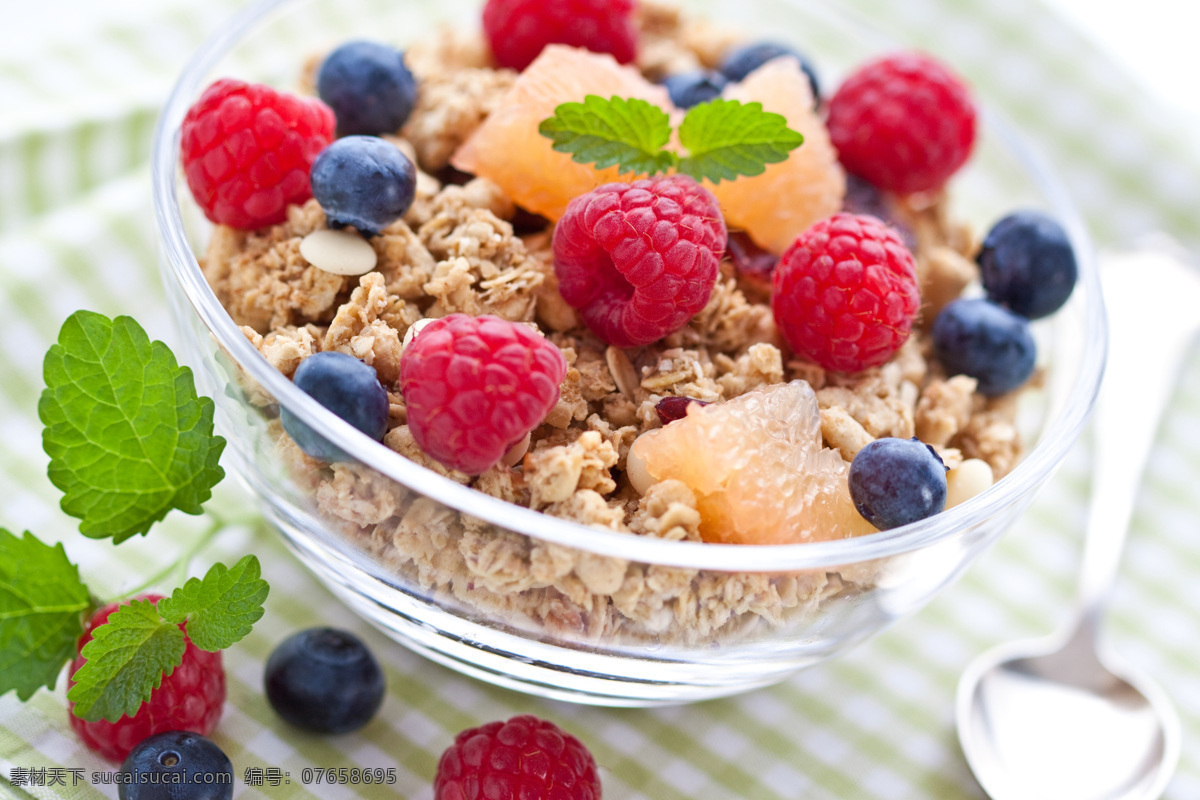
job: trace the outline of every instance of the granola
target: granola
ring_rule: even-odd
[[[916,437],[936,447],[950,469],[967,459],[982,459],[998,478],[1011,470],[1021,455],[1014,397],[984,399],[970,377],[944,375],[932,356],[927,323],[976,279],[977,236],[951,216],[945,195],[924,196],[897,209],[914,234],[923,313],[908,343],[887,364],[855,374],[835,374],[786,353],[768,303],[739,289],[733,265],[726,260],[707,306],[684,328],[651,345],[624,350],[604,345],[559,294],[550,251],[551,223],[514,222],[521,212],[497,185],[478,177],[460,185],[446,171],[451,155],[492,112],[514,82],[515,72],[493,68],[480,38],[447,29],[411,48],[407,60],[420,81],[419,103],[404,128],[388,138],[418,165],[416,198],[406,215],[370,240],[378,258],[377,270],[355,278],[326,273],[304,261],[299,241],[327,224],[316,200],[289,209],[286,223],[249,233],[217,225],[203,260],[204,273],[221,303],[267,361],[289,378],[305,358],[327,350],[348,353],[374,368],[392,403],[383,445],[433,472],[500,500],[600,530],[673,541],[700,542],[701,515],[694,492],[676,479],[655,483],[639,493],[631,480],[630,446],[639,435],[661,426],[656,405],[667,396],[721,403],[765,386],[803,379],[817,392],[822,443],[848,461],[877,437]],[[342,532],[430,596],[504,624],[589,641],[605,638],[692,643],[800,621],[831,598],[850,597],[871,587],[879,565],[783,574],[722,573],[627,562],[513,533],[435,502],[357,463],[321,463],[302,453],[274,420],[269,426],[282,462],[311,489],[318,511]],[[405,336],[416,324],[458,312],[533,324],[562,352],[568,366],[558,402],[530,438],[525,456],[473,477],[447,468],[422,452],[412,435],[397,384]],[[640,3],[641,49],[636,66],[652,80],[683,69],[716,66],[737,35],[687,18],[672,6]],[[268,395],[247,385],[249,401],[271,413]]]

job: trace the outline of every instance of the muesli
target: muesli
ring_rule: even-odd
[[[315,354],[343,353],[372,370],[379,386],[381,444],[436,472],[494,497],[583,525],[668,540],[753,543],[814,541],[867,534],[877,529],[846,481],[855,457],[877,441],[920,439],[946,467],[939,502],[960,503],[1007,475],[1022,455],[1015,419],[1018,395],[1039,382],[1031,348],[1017,353],[1020,363],[980,367],[975,319],[989,332],[993,307],[1023,347],[1024,321],[992,301],[958,299],[979,280],[980,238],[954,214],[935,162],[931,186],[914,187],[910,175],[876,177],[838,132],[856,112],[857,73],[828,101],[816,103],[813,68],[787,49],[747,41],[665,5],[643,1],[628,19],[636,45],[625,66],[574,41],[538,49],[531,63],[511,67],[485,33],[455,29],[424,37],[400,57],[413,82],[403,115],[372,124],[337,112],[337,143],[371,134],[404,157],[391,173],[402,188],[398,215],[361,213],[317,172],[363,170],[348,146],[312,168],[315,198],[279,200],[279,219],[219,219],[201,263],[214,293],[265,359],[290,378]],[[579,641],[694,643],[800,620],[827,600],[870,589],[878,565],[793,574],[720,573],[627,562],[535,540],[444,507],[331,450],[309,444],[258,386],[242,388],[269,417],[280,455],[330,524],[426,593],[496,623]],[[656,104],[676,124],[696,92],[778,114],[805,142],[754,176],[701,184],[680,174],[607,189],[600,184],[637,178],[571,158],[537,126],[562,104],[612,96]],[[707,292],[681,323],[657,336],[574,299],[588,252],[563,232],[568,224],[603,239],[580,196],[607,204],[606,190],[635,217],[653,194],[660,225],[663,203],[720,207],[712,231],[672,232],[700,250],[717,241]],[[428,436],[430,411],[415,406],[416,387],[428,388],[429,355],[418,370],[405,356],[439,337],[496,335],[561,355],[561,379],[541,416],[515,440],[478,444],[484,462],[447,457]],[[824,296],[801,298],[803,281],[795,240],[814,231],[829,239],[859,235],[862,251],[884,264],[908,254],[913,290],[884,294],[877,315],[888,320],[884,346],[860,332],[858,353],[803,351],[804,325],[788,302],[819,316]],[[369,271],[337,269],[340,238],[315,251],[312,236],[334,228],[374,255]],[[322,90],[333,55],[312,59],[300,83],[309,92]],[[760,518],[781,492],[790,498],[772,525],[737,521],[739,507]],[[898,57],[887,64],[889,83],[901,86],[924,67]],[[526,333],[459,324],[455,315],[518,322]],[[965,342],[967,368],[946,369],[948,339]],[[726,437],[725,453],[693,449],[704,436]],[[814,464],[807,479],[777,471],[790,463]],[[913,303],[901,324],[891,320],[893,298]],[[941,154],[954,172],[971,149]],[[333,401],[320,400],[346,419],[361,412]],[[709,461],[740,457],[735,471]],[[321,152],[334,135],[314,132]],[[656,227],[639,232],[655,248]],[[780,453],[765,460],[755,442]]]

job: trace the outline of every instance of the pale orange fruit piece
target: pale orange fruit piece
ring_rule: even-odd
[[[632,174],[620,175],[616,166],[599,171],[592,165],[573,162],[570,155],[553,151],[551,140],[537,133],[540,122],[552,116],[558,104],[583,101],[589,93],[603,97],[641,98],[667,111],[673,109],[666,89],[648,82],[635,68],[619,65],[611,56],[559,45],[549,45],[519,77],[499,106],[453,155],[451,162],[456,168],[494,181],[520,206],[557,222],[570,200],[606,183],[617,181],[632,182],[642,176]]]
[[[654,480],[677,479],[688,485],[696,496],[701,519],[700,533],[704,541],[745,544],[785,544],[840,539],[875,532],[874,528],[861,517],[851,501],[847,481],[848,466],[837,451],[822,447],[819,409],[815,393],[805,381],[764,387],[720,404],[689,406],[687,416],[636,439],[629,458],[640,459]]]
[[[765,110],[785,116],[790,128],[801,133],[806,140],[785,161],[767,166],[764,174],[708,185],[719,200],[729,229],[744,229],[758,245],[779,255],[812,224],[841,210],[845,193],[845,177],[825,125],[814,110],[809,82],[793,59],[781,58],[768,62],[739,83],[729,85],[724,93],[725,98],[748,102],[760,102]]]

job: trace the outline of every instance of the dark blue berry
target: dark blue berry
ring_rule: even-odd
[[[305,359],[296,370],[293,379],[295,385],[333,413],[373,439],[381,440],[386,432],[389,409],[387,392],[380,383],[374,369],[348,354],[330,351],[315,354]],[[281,421],[285,430],[305,453],[312,457],[327,461],[346,460],[347,456],[342,450],[318,434],[284,407],[281,412]]]
[[[284,720],[298,727],[321,733],[345,733],[361,728],[374,716],[383,702],[385,690],[384,675],[377,661],[362,641],[349,632],[330,628],[312,628],[295,634],[278,645],[268,660],[264,678],[266,695],[272,707]]]
[[[168,731],[147,737],[131,751],[121,766],[118,793],[120,800],[229,800],[233,795],[233,778],[231,761],[215,743],[200,734],[184,731]]]
[[[311,169],[311,185],[314,196],[324,211],[331,227],[353,226],[361,233],[371,237],[402,216],[412,204],[415,194],[416,170],[413,164],[398,148],[384,140],[370,136],[349,136],[335,141],[317,156]]]
[[[915,234],[909,225],[897,215],[891,203],[882,191],[861,177],[848,173],[846,177],[846,189],[843,210],[849,213],[874,216],[896,230],[909,250],[915,252],[917,245]]]
[[[763,41],[739,47],[727,54],[719,69],[730,82],[739,82],[756,69],[771,60],[783,56],[790,56],[795,58],[809,81],[816,106],[820,100],[820,88],[818,76],[811,62],[803,55],[790,46],[775,42]]]
[[[932,328],[932,337],[936,354],[948,375],[964,374],[978,379],[978,392],[988,396],[1002,395],[1022,385],[1032,374],[1036,359],[1036,345],[1032,336],[1028,320],[987,300],[981,299],[959,299],[948,304],[937,317]]]
[[[707,70],[698,70],[669,76],[663,82],[674,105],[681,109],[692,107],[719,97],[727,82],[725,76],[720,73]]]
[[[851,497],[859,513],[879,530],[887,530],[926,518],[943,510],[946,500],[947,487],[944,464],[934,449],[917,439],[881,438],[868,444],[854,457],[849,471],[848,480]]]
[[[1018,211],[997,222],[986,236],[978,257],[983,283],[990,299],[1029,319],[1041,318],[1058,310],[1070,296],[1077,278],[1077,266],[1074,252],[1066,233],[1056,220],[1038,211]]]
[[[377,135],[397,132],[409,117],[417,99],[417,82],[405,64],[403,53],[389,46],[369,41],[353,41],[338,47],[322,62],[317,75],[317,90],[320,97],[335,112],[338,136],[362,134]]]

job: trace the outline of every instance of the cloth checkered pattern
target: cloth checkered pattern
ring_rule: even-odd
[[[337,603],[285,552],[277,537],[254,520],[247,498],[232,480],[220,487],[213,506],[248,523],[228,530],[197,559],[194,569],[256,551],[272,587],[266,615],[249,637],[226,653],[229,701],[214,738],[234,762],[238,797],[394,797],[428,800],[437,757],[458,730],[492,719],[531,712],[554,720],[586,741],[602,766],[605,796],[617,800],[878,800],[983,798],[960,753],[952,720],[957,677],[973,656],[1004,639],[1048,633],[1067,620],[1086,508],[1090,446],[1084,438],[1045,493],[999,544],[927,609],[840,659],[810,669],[773,688],[725,700],[659,710],[605,710],[539,700],[475,682],[422,659],[378,634]],[[0,313],[6,331],[0,373],[0,524],[63,542],[97,596],[116,596],[167,562],[201,532],[205,522],[175,514],[149,537],[120,545],[85,540],[57,508],[58,494],[47,481],[36,413],[41,357],[65,317],[77,308],[136,315],[153,336],[173,342],[159,283],[147,161],[154,116],[185,57],[241,0],[80,1],[55,30],[21,27],[0,36]],[[1035,140],[1064,178],[1102,246],[1121,246],[1147,230],[1166,230],[1195,253],[1200,244],[1200,146],[1126,77],[1035,0],[845,0],[883,30],[946,57]],[[1112,604],[1108,630],[1115,648],[1162,683],[1178,705],[1185,731],[1182,759],[1166,798],[1200,798],[1200,612],[1192,599],[1200,572],[1200,455],[1200,358],[1193,354],[1181,378],[1144,480],[1125,564]],[[296,629],[318,624],[346,627],[362,635],[386,667],[389,694],[381,714],[359,733],[322,739],[287,728],[270,712],[261,690],[262,665],[274,644]],[[82,748],[67,726],[63,681],[20,705],[12,694],[0,698],[0,796],[116,798],[115,786],[92,786],[89,773],[113,769]],[[304,767],[395,768],[393,786],[303,786]],[[13,768],[84,768],[85,781],[64,786],[12,786]],[[245,786],[244,769],[283,769],[280,785]]]

